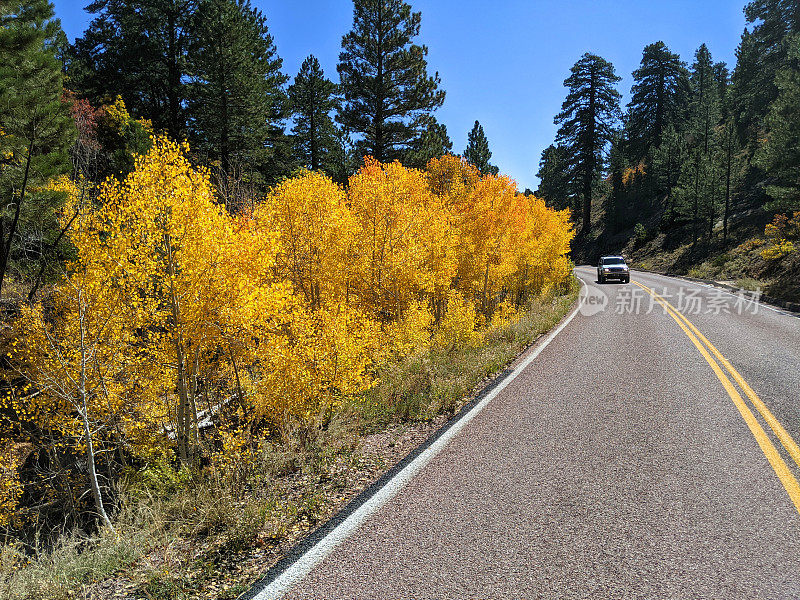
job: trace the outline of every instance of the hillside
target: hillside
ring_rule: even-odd
[[[723,224],[721,220],[716,223],[710,241],[704,237],[692,248],[690,224],[685,224],[670,228],[661,227],[664,210],[658,210],[642,222],[616,231],[606,223],[606,201],[595,202],[592,214],[592,232],[589,236],[579,235],[574,242],[573,259],[576,264],[594,264],[602,254],[621,253],[637,268],[659,272],[713,280],[750,290],[759,289],[767,296],[790,302],[800,302],[800,254],[796,250],[774,258],[765,258],[763,254],[775,246],[775,241],[764,232],[776,215],[758,203],[744,201],[734,204],[731,208],[727,245],[723,243]]]

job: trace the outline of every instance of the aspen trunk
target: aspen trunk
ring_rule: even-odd
[[[484,280],[482,294],[482,306],[483,314],[487,317],[488,309],[488,287],[489,265],[489,261],[487,256],[487,261],[484,276]]]
[[[86,455],[89,474],[89,480],[95,506],[97,512],[104,525],[112,531],[115,530],[105,510],[101,492],[97,477],[93,437],[89,420],[86,380],[87,363],[89,359],[86,347],[85,312],[82,295],[79,293],[78,299],[79,303],[81,368],[79,386],[79,396],[80,406],[79,413],[81,417],[86,441]]]
[[[236,383],[236,387],[239,404],[243,412],[245,411],[245,407],[239,372],[233,348],[229,344],[229,353],[234,371]]]
[[[197,438],[197,423],[196,406],[190,396],[187,373],[186,359],[183,340],[180,328],[180,307],[174,287],[175,270],[170,236],[166,233],[164,240],[170,279],[170,300],[173,323],[175,330],[174,341],[177,365],[177,379],[176,384],[178,396],[177,412],[176,437],[179,455],[182,463],[191,465],[194,461],[194,444],[190,443],[192,431],[196,434],[192,437]]]

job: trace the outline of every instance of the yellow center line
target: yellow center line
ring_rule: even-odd
[[[644,285],[634,282],[638,286],[653,296],[655,300],[661,304],[689,338],[713,370],[742,416],[763,452],[791,499],[796,509],[800,514],[800,485],[759,423],[733,384],[716,361],[691,330],[682,320],[683,316],[661,297]]]
[[[680,312],[661,296],[646,286],[637,282],[633,282],[654,297],[661,300],[678,316],[709,349],[728,371],[773,431],[796,464],[800,467],[800,448],[788,432],[771,412],[765,404],[741,375],[713,344]]]

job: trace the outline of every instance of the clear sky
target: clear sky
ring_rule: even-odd
[[[536,170],[541,151],[555,139],[554,118],[566,94],[562,84],[574,62],[588,50],[611,61],[622,78],[619,87],[625,104],[629,98],[632,71],[638,67],[644,45],[661,40],[690,63],[697,47],[705,41],[715,61],[723,60],[733,67],[736,47],[745,24],[742,9],[746,0],[453,0],[410,0],[413,10],[422,12],[422,27],[417,42],[429,46],[428,70],[438,71],[447,97],[436,117],[447,126],[456,154],[464,151],[467,134],[476,119],[483,125],[493,154],[491,161],[516,180],[520,190],[537,188]],[[352,22],[352,0],[250,0],[264,12],[287,74],[294,76],[308,53],[317,56],[327,76],[337,81],[336,65],[342,36],[350,29]],[[53,0],[67,35],[72,40],[84,30],[90,17],[82,10],[89,0]]]

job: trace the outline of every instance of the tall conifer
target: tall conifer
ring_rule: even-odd
[[[52,177],[70,172],[68,149],[76,137],[75,126],[69,115],[68,106],[62,99],[62,65],[57,59],[54,45],[61,31],[60,22],[55,19],[52,4],[47,0],[14,0],[0,3],[0,295],[16,244],[30,235],[42,237],[48,227],[55,227],[52,195],[33,192]]]
[[[604,166],[606,149],[614,134],[616,123],[621,116],[619,107],[620,95],[615,86],[620,79],[615,73],[613,65],[601,57],[587,52],[571,69],[571,75],[563,82],[568,92],[561,111],[555,118],[555,123],[560,126],[555,140],[567,150],[569,172],[580,188],[583,200],[582,215],[582,231],[588,233],[590,229],[592,197],[596,182]]]
[[[426,60],[427,47],[412,43],[420,31],[421,13],[411,11],[409,4],[400,0],[354,0],[353,29],[343,37],[338,69],[344,102],[338,118],[344,127],[358,136],[356,147],[360,154],[369,154],[381,162],[401,158],[427,126],[427,119],[444,101],[445,92],[439,89],[439,75],[428,76]]]

